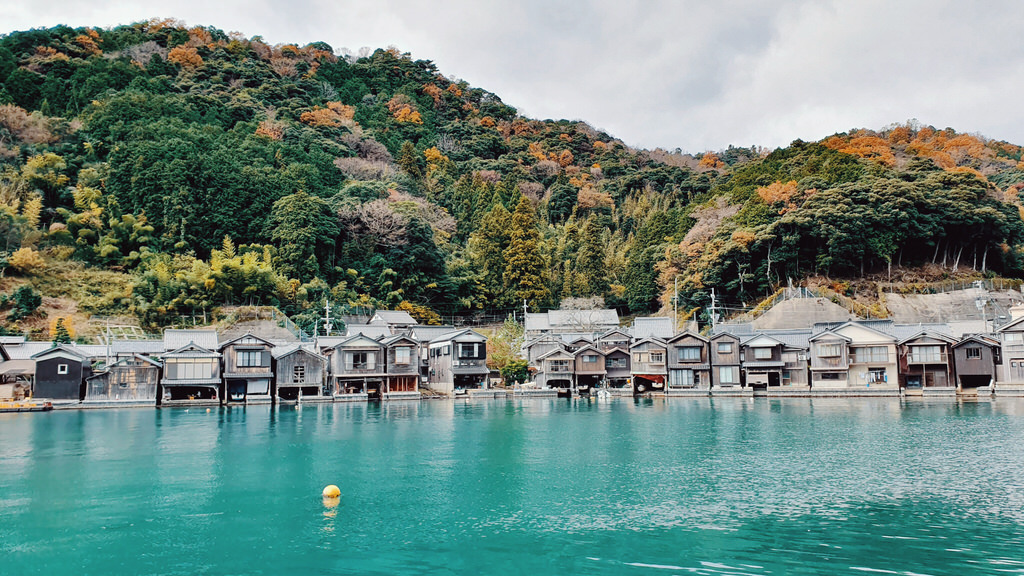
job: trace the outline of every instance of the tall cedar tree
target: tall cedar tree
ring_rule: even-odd
[[[543,278],[544,262],[540,250],[540,234],[537,228],[536,215],[531,201],[524,196],[513,213],[509,247],[504,252],[506,264],[504,278],[506,288],[511,291],[517,303],[524,300],[531,306],[536,307],[548,299],[549,295]]]
[[[604,261],[604,249],[602,243],[601,233],[595,218],[590,218],[585,225],[581,244],[576,264],[577,270],[582,279],[582,285],[577,292],[584,296],[603,295],[608,288],[608,276]]]

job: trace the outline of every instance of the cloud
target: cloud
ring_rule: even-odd
[[[783,1],[664,2],[595,0],[583,3],[558,0],[499,3],[459,0],[435,3],[388,0],[366,2],[307,0],[286,5],[266,0],[176,3],[172,15],[164,4],[119,1],[94,4],[56,0],[46,4],[8,3],[0,7],[0,20],[13,30],[58,24],[114,26],[159,15],[263,37],[268,41],[305,43],[320,40],[339,48],[397,46],[417,58],[433,60],[442,72],[493,92],[533,117],[582,119],[636,146],[674,148],[695,152],[735,145],[779,146],[797,138],[811,140],[856,127],[876,128],[913,118],[928,124],[1024,143],[1024,113],[1017,103],[1024,53],[1019,48],[1019,22],[1024,21],[1024,4],[1010,1],[967,4],[945,0]]]

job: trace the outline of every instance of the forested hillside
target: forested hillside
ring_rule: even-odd
[[[56,27],[0,36],[0,215],[7,280],[7,330],[31,313],[30,292],[74,297],[86,314],[134,314],[153,327],[226,304],[276,304],[308,328],[327,298],[346,306],[402,307],[427,320],[443,314],[509,309],[526,300],[534,309],[554,306],[568,296],[600,296],[625,313],[651,313],[665,304],[677,279],[683,305],[705,304],[711,287],[733,301],[752,301],[808,274],[847,275],[930,262],[1006,275],[1021,275],[1024,234],[1018,196],[1024,177],[1020,146],[908,123],[877,132],[859,131],[776,150],[737,148],[700,155],[635,150],[583,122],[525,119],[496,95],[443,75],[433,64],[391,48],[358,55],[342,54],[326,43],[272,46],[255,37],[157,20],[112,29]]]

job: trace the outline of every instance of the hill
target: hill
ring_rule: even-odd
[[[170,20],[154,20],[108,29],[55,27],[0,36],[0,219],[3,223],[7,272],[50,297],[74,298],[79,313],[132,314],[154,327],[227,304],[273,304],[310,328],[326,297],[344,307],[402,307],[421,317],[512,309],[526,300],[534,308],[554,306],[565,296],[599,297],[628,314],[651,313],[667,302],[677,279],[683,306],[705,305],[712,288],[729,303],[750,302],[806,275],[856,276],[888,267],[933,262],[989,274],[1020,276],[1023,233],[1018,196],[1024,177],[1019,146],[909,123],[877,131],[858,130],[773,151],[737,148],[697,156],[635,149],[581,121],[527,119],[492,93],[443,75],[432,63],[391,48],[355,55],[341,53],[328,44],[280,45]],[[83,294],[75,274],[115,274],[119,288],[101,296]],[[6,329],[21,331],[24,313],[12,292],[1,303],[11,310]]]

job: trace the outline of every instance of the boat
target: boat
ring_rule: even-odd
[[[597,398],[601,400],[607,400],[611,399],[611,393],[606,389],[601,388],[597,393]]]
[[[40,412],[53,410],[53,404],[49,401],[35,401],[27,400],[25,401],[0,401],[0,413],[17,412]]]

